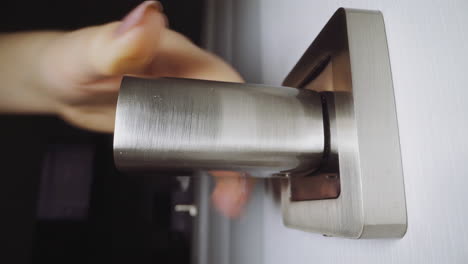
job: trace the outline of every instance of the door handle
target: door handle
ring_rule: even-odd
[[[123,170],[156,171],[170,171],[180,173],[204,170],[226,170],[244,172],[255,177],[271,177],[287,174],[309,174],[317,169],[321,161],[324,145],[324,130],[321,95],[315,91],[285,87],[272,87],[259,85],[180,79],[144,79],[132,77],[124,77],[119,95],[116,119],[114,142],[116,166]]]
[[[281,87],[181,79],[148,79],[125,77],[122,82],[117,106],[114,142],[114,158],[117,167],[125,171],[150,172],[158,171],[178,175],[200,170],[228,170],[244,172],[256,177],[280,177],[282,184],[281,204],[284,224],[289,227],[331,236],[354,238],[382,238],[403,237],[407,227],[406,206],[397,121],[389,57],[383,19],[381,12],[340,8],[335,13],[287,77]]]

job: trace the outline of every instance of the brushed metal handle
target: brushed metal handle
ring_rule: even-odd
[[[146,79],[131,77],[123,77],[117,107],[114,141],[114,157],[117,167],[122,170],[147,172],[160,171],[175,173],[190,172],[200,170],[225,170],[245,172],[254,177],[269,177],[282,174],[297,175],[306,174],[316,170],[321,161],[324,149],[324,128],[321,97],[317,92],[295,88],[183,79]]]
[[[114,141],[114,156],[117,167],[123,170],[145,172],[163,171],[177,174],[202,170],[228,170],[245,172],[255,177],[290,176],[289,180],[281,181],[281,205],[284,224],[289,227],[311,232],[318,232],[328,236],[338,236],[352,238],[388,238],[405,236],[407,225],[406,205],[397,120],[389,58],[383,18],[381,12],[340,8],[333,16],[284,81],[284,87],[179,79],[146,79],[127,77],[123,79],[117,107]]]

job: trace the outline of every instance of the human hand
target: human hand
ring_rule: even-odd
[[[120,22],[115,22],[100,26],[90,27],[67,33],[58,33],[42,53],[41,64],[42,88],[48,96],[55,99],[56,111],[63,118],[76,126],[91,130],[103,132],[112,132],[114,128],[115,107],[120,84],[123,74],[157,77],[174,77],[242,82],[242,78],[229,66],[220,59],[196,46],[183,36],[165,27],[166,19],[159,2],[145,1],[135,9]]]
[[[186,38],[166,27],[167,19],[162,12],[162,7],[158,2],[146,1],[136,8],[120,22],[115,22],[100,26],[96,26],[65,33],[58,32],[52,37],[40,59],[41,88],[51,101],[54,111],[65,120],[81,128],[102,132],[113,132],[116,103],[120,84],[123,74],[130,74],[138,76],[163,77],[175,77],[239,82],[243,81],[239,74],[219,58],[197,47]],[[216,171],[211,173],[216,177],[216,186],[212,196],[213,204],[224,214],[231,217],[239,216],[253,186],[253,181],[237,173]]]

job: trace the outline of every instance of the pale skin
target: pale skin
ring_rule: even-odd
[[[114,127],[116,101],[122,76],[126,74],[139,76],[162,77],[174,77],[239,82],[243,81],[239,74],[218,57],[199,48],[182,35],[167,28],[167,19],[159,2],[147,1],[137,7],[121,21],[85,28],[70,32],[47,31],[0,34],[0,113],[57,115],[73,125],[84,129],[112,134]],[[216,208],[226,216],[235,217],[240,215],[253,186],[253,181],[234,172],[220,171],[212,171],[217,183],[212,195],[212,201]]]

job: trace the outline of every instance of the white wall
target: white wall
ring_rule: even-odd
[[[271,195],[265,189],[263,184],[259,184],[244,217],[230,223],[220,218],[211,217],[212,224],[224,221],[226,233],[210,230],[209,247],[223,242],[229,255],[222,261],[209,261],[216,264],[279,263],[468,263],[468,33],[468,1],[418,0],[352,0],[348,1],[274,0],[211,0],[208,9],[212,15],[207,32],[208,47],[227,59],[251,82],[271,84],[280,84],[289,71],[338,7],[382,10],[385,19],[395,91],[406,189],[409,226],[406,236],[400,240],[353,240],[329,238],[285,228],[281,222],[281,212]]]

